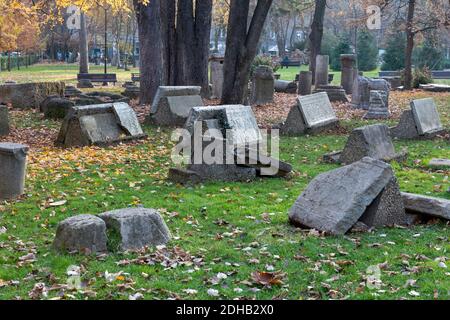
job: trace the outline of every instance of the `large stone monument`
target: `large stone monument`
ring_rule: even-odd
[[[356,62],[357,58],[355,54],[344,54],[340,56],[342,69],[341,81],[341,85],[344,89],[347,94],[352,94],[353,88],[354,77],[356,65]]]
[[[191,153],[187,169],[176,168],[170,169],[169,180],[178,183],[196,183],[206,181],[246,181],[254,179],[258,176],[284,176],[292,170],[291,166],[280,161],[267,156],[260,147],[263,141],[262,135],[259,129],[251,107],[240,105],[225,105],[193,108],[186,123],[185,128],[190,135],[183,142]],[[277,170],[271,171],[275,166]]]
[[[95,145],[103,146],[116,143],[145,137],[134,110],[127,103],[115,103],[113,104],[107,104],[77,107],[73,107],[64,120],[57,139],[56,144],[67,147],[75,147]]]
[[[390,85],[386,80],[380,79],[372,79],[362,76],[355,77],[352,96],[352,104],[354,108],[360,109],[369,110],[370,104],[370,93],[372,90],[381,91],[385,91],[387,101],[389,101]]]
[[[47,96],[53,95],[64,96],[65,84],[62,82],[41,82],[39,83],[9,84],[0,85],[0,104],[11,104],[13,108],[18,108],[22,109],[29,108],[39,108],[41,102],[47,98]]]
[[[24,192],[26,169],[26,160],[28,151],[28,147],[20,144],[12,143],[0,143],[0,200],[9,200],[21,196]]]
[[[164,126],[171,126],[180,127],[184,125],[191,109],[198,106],[203,106],[203,102],[200,95],[201,91],[201,87],[195,86],[161,86],[158,90],[153,102],[150,115],[146,118],[146,122],[149,123]]]
[[[297,226],[312,228],[334,235],[342,235],[346,233],[358,222],[365,224],[368,228],[399,225],[407,225],[411,223],[411,218],[406,213],[396,178],[390,165],[384,162],[367,157],[355,163],[317,176],[308,186],[290,210],[289,216],[290,222]]]
[[[251,97],[250,101],[252,105],[261,105],[271,103],[274,101],[275,80],[272,68],[268,66],[258,66],[254,72],[252,80]]]
[[[316,87],[323,85],[328,85],[329,83],[329,56],[327,55],[317,55],[316,60],[315,84]]]
[[[310,95],[312,92],[312,72],[310,71],[301,71],[299,75],[298,91],[299,95]]]
[[[316,133],[335,127],[339,122],[329,100],[328,95],[324,92],[306,96],[299,96],[297,105],[292,108],[285,122],[281,128],[281,133],[284,135],[293,135],[309,133]]]
[[[4,136],[9,134],[10,133],[10,129],[9,116],[8,107],[5,105],[0,105],[0,136]]]
[[[426,99],[413,100],[411,103],[411,110],[408,110],[403,113],[397,126],[391,129],[391,136],[397,138],[402,139],[431,138],[437,135],[445,133],[445,130],[441,123],[440,116],[433,98],[424,98]]]
[[[210,59],[211,76],[212,92],[212,98],[220,99],[222,96],[223,85],[224,79],[223,71],[224,61],[224,57],[219,55],[213,55]]]
[[[350,136],[343,151],[326,155],[324,158],[326,162],[336,162],[346,164],[350,164],[358,161],[365,157],[369,157],[378,160],[389,162],[394,160],[401,161],[406,158],[406,152],[396,153],[392,140],[389,134],[389,128],[383,124],[376,124],[355,129]]]
[[[364,119],[388,119],[390,116],[388,96],[386,91],[372,90],[370,92],[370,96],[369,109],[367,113],[364,117]]]

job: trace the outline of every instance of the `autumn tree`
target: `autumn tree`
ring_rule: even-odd
[[[315,8],[314,15],[311,27],[311,31],[309,37],[310,62],[309,66],[309,70],[312,71],[313,79],[313,84],[315,81],[316,59],[317,55],[321,54],[322,41],[324,29],[324,21],[327,3],[327,0],[315,0]]]
[[[250,13],[250,0],[231,0],[230,7],[229,21],[227,34],[226,49],[224,65],[224,80],[222,100],[222,104],[243,104],[246,98],[249,78],[251,65],[257,53],[258,46],[262,31],[273,0],[258,0],[252,15]]]

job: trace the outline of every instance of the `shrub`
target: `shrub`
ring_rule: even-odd
[[[415,88],[419,88],[421,84],[428,84],[433,83],[433,80],[432,73],[428,67],[423,67],[425,68],[417,68],[414,70],[413,77],[413,87]]]
[[[280,66],[280,64],[276,62],[274,62],[271,56],[263,55],[260,55],[256,56],[251,66],[250,75],[252,76],[256,68],[261,65],[268,66],[272,67],[273,71],[275,72],[279,70]]]

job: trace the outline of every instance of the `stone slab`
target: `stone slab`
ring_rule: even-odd
[[[422,135],[443,130],[443,128],[437,108],[435,103],[432,98],[424,98],[426,99],[413,100],[411,103],[411,108],[419,134]]]
[[[63,82],[38,82],[34,83],[10,84],[0,85],[0,103],[6,104],[10,103],[13,108],[18,108],[22,109],[31,108],[39,108],[42,101],[46,99],[47,96],[54,95],[63,96],[65,85]]]
[[[124,103],[117,103],[113,105],[113,109],[116,116],[121,127],[125,129],[131,136],[136,136],[143,135],[144,133],[140,125],[136,114],[132,108],[128,105]]]
[[[450,159],[433,159],[429,161],[429,166],[434,167],[442,168],[445,167],[450,168]]]
[[[450,220],[450,200],[443,199],[414,194],[408,193],[402,193],[403,198],[406,210],[412,212],[431,216],[448,220]]]
[[[290,210],[289,216],[290,222],[296,225],[305,226],[336,235],[341,235],[350,230],[363,215],[367,209],[386,187],[394,177],[392,169],[387,163],[377,160],[369,158],[365,158],[353,164],[317,176],[308,186]]]
[[[337,122],[338,120],[329,100],[327,93],[323,92],[319,93],[306,96],[298,96],[298,106],[302,114],[307,128],[311,129],[313,128],[325,126],[331,123]]]
[[[342,153],[339,160],[341,163],[348,164],[358,161],[365,157],[370,157],[374,159],[386,161],[391,161],[398,158],[400,156],[396,153],[390,134],[389,129],[386,125],[380,124],[376,124],[355,129],[350,136]]]

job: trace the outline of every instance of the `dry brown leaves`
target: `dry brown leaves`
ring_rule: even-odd
[[[256,271],[251,274],[251,276],[252,280],[257,284],[265,286],[269,286],[280,285],[284,284],[284,280],[287,274],[280,271],[276,272],[264,272]]]

